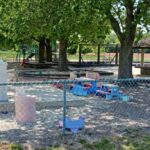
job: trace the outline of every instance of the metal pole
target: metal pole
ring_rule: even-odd
[[[144,66],[144,49],[141,49],[141,66]]]
[[[80,43],[79,45],[79,65],[81,65],[81,58],[82,60],[81,51],[82,45]]]
[[[98,44],[97,57],[97,63],[100,64],[100,44]]]
[[[66,123],[65,125],[66,121],[65,122],[66,118],[66,80],[64,83],[64,89],[63,102],[63,135],[65,135],[65,131]]]

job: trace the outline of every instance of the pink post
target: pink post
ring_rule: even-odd
[[[16,116],[16,120],[22,123],[25,123],[34,122],[36,118],[36,112],[35,101],[35,97],[29,95],[19,94],[21,95],[17,94],[16,93],[15,100],[15,106]]]

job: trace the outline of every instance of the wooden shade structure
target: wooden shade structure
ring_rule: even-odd
[[[141,63],[140,67],[141,71],[141,75],[150,75],[150,65],[144,66],[144,50],[146,49],[150,49],[150,38],[146,38],[144,39],[143,39],[136,44],[138,45],[134,45],[133,48],[136,49],[141,49]]]
[[[141,66],[144,66],[144,50],[146,49],[150,49],[150,38],[147,38],[140,40],[137,44],[132,47],[135,49],[141,49]]]

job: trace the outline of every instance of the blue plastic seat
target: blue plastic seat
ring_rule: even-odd
[[[78,117],[80,118],[75,120],[68,118],[70,117],[66,117],[65,120],[65,129],[71,131],[73,133],[77,133],[79,130],[84,128],[85,124],[84,118],[82,117]],[[59,121],[60,127],[63,127],[63,120],[61,120]]]

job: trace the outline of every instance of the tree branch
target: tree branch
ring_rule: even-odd
[[[134,13],[133,15],[134,8],[134,4],[132,0],[125,0],[126,14],[126,26],[130,26],[133,21],[134,23]]]
[[[120,27],[122,28],[120,30],[122,29],[122,33],[124,31],[123,22],[122,23],[121,14],[119,13],[119,10],[120,8],[118,7],[118,5],[116,4],[117,10],[116,9],[115,7],[112,7],[113,10],[114,12],[117,15],[118,19],[119,19]],[[118,10],[118,11],[117,10]]]
[[[150,4],[149,0],[143,0],[143,2],[140,1],[137,6],[137,8],[134,14],[135,18],[135,20],[140,19],[142,16],[143,15],[139,15],[142,13],[142,5],[148,6],[146,7],[145,8],[143,11],[148,11],[146,9],[150,8]],[[140,18],[138,18],[139,16]]]
[[[39,42],[39,39],[32,36],[31,39],[36,40],[34,41]]]
[[[145,11],[147,11],[147,8],[150,7],[150,3],[148,1],[150,0],[141,0],[141,1],[139,0],[135,10],[134,6],[136,2],[136,1],[129,0],[125,0],[124,3],[124,4],[126,8],[126,28],[125,35],[126,35],[130,34],[130,38],[132,39],[129,39],[133,41],[136,33],[136,29],[138,22],[140,22],[141,19]]]
[[[130,40],[133,41],[135,37],[136,32],[137,22],[135,21],[134,10],[134,2],[131,0],[126,0],[125,2],[124,0],[124,4],[126,9],[126,18],[125,22],[126,26],[125,25],[126,29],[124,34],[126,38],[126,35],[128,39],[130,37]],[[130,36],[128,36],[129,34]]]
[[[110,13],[112,12],[109,12],[108,17],[110,21],[111,25],[118,37],[121,42],[122,40],[122,35],[123,35],[120,28],[119,24],[115,17]]]

